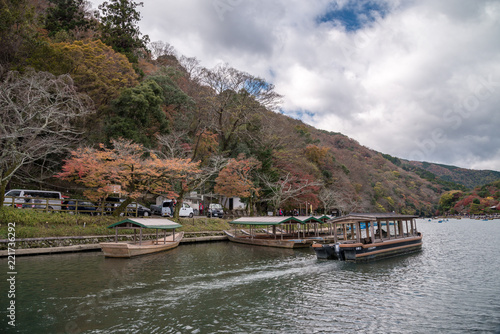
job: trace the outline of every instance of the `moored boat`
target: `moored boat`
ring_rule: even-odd
[[[305,237],[306,230],[304,228],[305,223],[301,220],[294,217],[275,216],[273,217],[243,217],[231,222],[235,227],[234,232],[230,231],[225,231],[229,240],[234,242],[261,246],[285,248],[306,248],[311,246],[314,241]],[[237,225],[249,226],[249,231],[238,232]],[[261,233],[255,230],[257,228],[261,229],[266,228],[265,232]]]
[[[111,225],[107,228],[115,228],[115,242],[110,242],[100,243],[101,249],[106,257],[113,257],[126,258],[169,250],[178,246],[185,232],[175,233],[175,229],[183,226],[167,219],[137,218],[138,219],[126,219]],[[118,242],[118,229],[134,229],[134,238],[133,242]],[[143,236],[142,232],[143,228],[156,230],[156,239],[152,240],[143,240]],[[158,230],[164,230],[163,238],[158,236]],[[137,240],[136,231],[139,228],[139,237]],[[167,236],[167,230],[172,230],[171,234]]]
[[[346,261],[364,261],[394,256],[413,252],[421,250],[422,244],[422,234],[417,231],[415,216],[411,215],[402,215],[390,213],[353,213],[346,216],[333,219],[329,221],[333,224],[334,236],[334,242],[327,244],[312,244],[318,259],[330,259]]]

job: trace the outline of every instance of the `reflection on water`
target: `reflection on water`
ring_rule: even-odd
[[[332,261],[318,261],[312,250],[290,250],[250,246],[226,242],[181,246],[168,252],[129,259],[108,259],[97,253],[68,254],[18,258],[16,296],[18,333],[253,333],[349,333],[360,332],[381,333],[494,332],[500,328],[500,301],[497,296],[500,289],[500,251],[497,242],[500,231],[500,221],[477,221],[459,220],[441,224],[420,220],[419,228],[424,234],[423,252],[374,262],[357,264]],[[2,296],[2,329],[7,327],[5,313],[6,305]],[[8,263],[2,258],[0,266],[5,269]],[[7,291],[5,283],[1,282],[2,291]]]

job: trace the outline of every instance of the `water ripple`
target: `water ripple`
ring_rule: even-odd
[[[19,306],[17,328],[22,333],[249,333],[500,333],[500,302],[497,296],[500,289],[500,246],[497,241],[500,231],[500,223],[461,220],[440,224],[420,220],[419,226],[424,235],[423,252],[375,262],[358,264],[317,260],[312,250],[286,250],[225,243],[184,245],[168,252],[129,260],[106,259],[97,253],[73,254],[20,258],[17,264],[18,272],[16,298]]]

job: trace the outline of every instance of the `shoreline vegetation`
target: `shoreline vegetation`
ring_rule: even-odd
[[[71,215],[67,213],[50,213],[31,210],[25,210],[9,208],[3,208],[0,212],[0,239],[8,239],[8,231],[9,224],[15,223],[15,239],[30,238],[61,237],[72,236],[107,235],[112,235],[116,232],[112,229],[106,227],[126,218],[124,217],[79,215]],[[231,228],[227,220],[216,218],[204,218],[180,218],[177,220],[169,218],[176,221],[183,226],[178,231],[191,232],[205,232],[210,231],[217,232]],[[123,230],[120,234],[133,234],[133,231]]]

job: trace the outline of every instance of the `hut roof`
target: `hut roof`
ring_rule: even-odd
[[[415,218],[418,218],[418,216],[412,215],[406,215],[394,213],[351,213],[351,214],[344,216],[331,219],[329,222],[338,223],[336,222],[355,221],[365,221],[386,220],[407,220]]]
[[[181,227],[183,226],[170,220],[164,218],[160,219],[146,218],[128,218],[126,219],[108,226],[108,228],[139,228],[164,229],[172,229]]]
[[[278,225],[286,223],[305,223],[296,217],[290,216],[264,216],[262,217],[242,217],[230,222],[230,224],[253,225]]]

